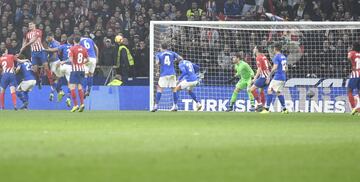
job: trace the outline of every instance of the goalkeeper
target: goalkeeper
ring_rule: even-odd
[[[250,111],[254,111],[255,107],[255,102],[254,97],[250,91],[249,88],[250,88],[252,79],[254,75],[254,71],[251,68],[248,63],[246,63],[243,59],[243,52],[238,52],[233,58],[233,62],[236,73],[234,77],[230,80],[229,81],[231,82],[237,78],[235,77],[240,77],[240,79],[236,85],[235,89],[234,90],[230,101],[230,105],[226,112],[233,111],[235,102],[237,99],[238,94],[241,90],[246,89],[247,91],[248,96],[251,102],[251,107]]]

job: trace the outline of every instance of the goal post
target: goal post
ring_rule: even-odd
[[[293,112],[318,112],[335,113],[346,112],[350,111],[347,99],[346,88],[349,75],[351,71],[350,63],[347,59],[347,54],[354,42],[360,40],[360,22],[244,22],[204,21],[150,21],[150,110],[153,108],[157,83],[159,78],[155,71],[155,55],[158,51],[162,42],[168,43],[173,51],[188,60],[199,65],[204,77],[194,91],[203,106],[203,111],[224,111],[228,106],[230,98],[237,81],[227,82],[233,75],[232,57],[238,52],[244,52],[244,59],[256,73],[256,62],[252,51],[255,46],[262,46],[270,62],[274,54],[272,46],[276,43],[282,43],[283,53],[287,56],[289,68],[284,92],[287,108]],[[245,89],[239,93],[235,107],[235,111],[247,112],[251,106]],[[193,109],[194,103],[185,91],[179,91],[179,110],[189,111]],[[167,88],[163,93],[158,106],[159,110],[169,110],[173,102],[171,89]],[[271,109],[275,111],[280,111],[280,105],[277,100],[273,102]],[[180,74],[176,63],[177,78]]]

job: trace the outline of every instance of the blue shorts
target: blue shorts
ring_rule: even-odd
[[[352,89],[352,90],[356,89],[360,90],[360,78],[350,78],[348,84],[348,88]]]
[[[266,82],[266,78],[261,77],[257,79],[254,84],[257,88],[263,88],[267,86]]]
[[[31,61],[33,65],[37,65],[39,66],[43,65],[43,63],[47,62],[47,52],[45,51],[32,51],[31,56]]]
[[[70,75],[70,81],[69,79],[70,84],[82,84],[83,80],[85,76],[85,72],[83,71],[72,71]]]
[[[1,82],[1,86],[4,90],[5,89],[9,86],[13,86],[16,87],[17,85],[16,78],[15,74],[11,73],[5,73],[2,75]]]

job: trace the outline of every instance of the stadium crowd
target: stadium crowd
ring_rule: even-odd
[[[117,1],[111,0],[0,0],[0,13],[1,17],[0,28],[0,47],[7,47],[10,53],[17,53],[21,47],[24,35],[28,31],[27,23],[34,21],[40,29],[44,30],[44,36],[53,32],[56,40],[60,41],[63,34],[69,35],[78,34],[90,37],[95,41],[99,48],[101,53],[98,65],[103,66],[110,66],[115,65],[115,54],[107,54],[116,51],[114,40],[115,35],[121,34],[129,40],[128,46],[135,60],[133,77],[147,77],[149,73],[149,20],[187,20],[191,21],[204,20],[214,21],[223,20],[264,21],[270,20],[264,12],[271,13],[290,21],[359,21],[360,10],[360,1],[356,0],[228,0],[224,1],[216,0],[199,0],[195,1],[177,0],[121,0]],[[334,49],[340,48],[346,52],[348,48],[344,39],[350,38],[339,34],[333,34],[338,35],[323,40],[327,41],[317,50]],[[227,45],[225,41],[220,41],[221,46],[217,51],[217,55],[227,51],[235,45]],[[225,40],[227,36],[225,32],[218,32],[219,39]],[[312,74],[316,76],[334,76],[321,74],[311,71],[303,74]],[[238,43],[248,43],[250,36],[245,41],[240,39]],[[193,41],[187,38],[182,44]],[[251,54],[251,49],[246,49],[247,54]],[[307,55],[305,50],[303,59],[307,59]],[[332,71],[328,68],[324,68],[325,70]],[[327,63],[324,67],[330,67]],[[173,42],[179,41],[176,38]]]

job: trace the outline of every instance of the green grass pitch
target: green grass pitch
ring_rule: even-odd
[[[254,113],[241,113],[179,112],[175,113],[165,112],[152,113],[148,112],[95,112],[73,113],[62,111],[30,111],[26,112],[0,111],[0,182],[26,182],[116,182],[232,182],[246,181],[267,182],[351,182],[360,181],[360,117],[346,114],[321,114],[291,113],[287,115],[276,113],[265,115]]]

